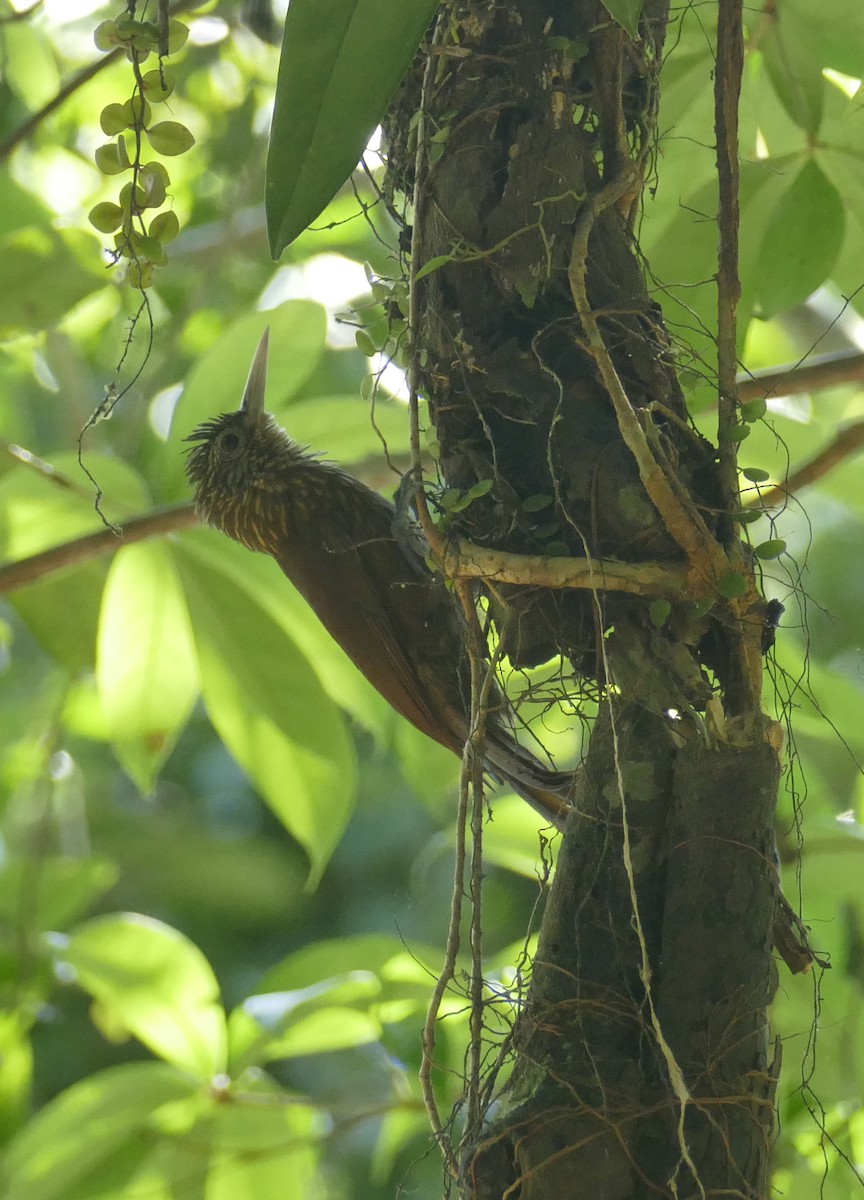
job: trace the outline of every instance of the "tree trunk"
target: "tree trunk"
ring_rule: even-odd
[[[645,0],[637,39],[630,39],[598,0],[472,0],[449,6],[392,109],[387,129],[391,188],[414,198],[412,325],[417,371],[434,420],[446,485],[464,492],[486,479],[492,487],[450,519],[448,535],[517,553],[589,558],[597,570],[589,590],[554,590],[497,582],[485,588],[491,612],[514,667],[529,667],[562,656],[562,694],[590,697],[599,711],[574,794],[526,1004],[514,1030],[515,1067],[494,1105],[467,1127],[458,1154],[458,1185],[465,1196],[530,1199],[765,1196],[776,1062],[772,1064],[766,1012],[776,983],[771,951],[777,893],[772,824],[780,767],[759,708],[759,648],[765,612],[730,518],[738,505],[720,454],[690,426],[660,308],[648,292],[633,229],[655,139],[659,63],[667,16],[665,0]],[[687,565],[694,590],[661,600],[642,586],[649,564]],[[629,592],[603,590],[603,559],[631,565]]]

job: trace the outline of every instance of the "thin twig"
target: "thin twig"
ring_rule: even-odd
[[[739,508],[737,445],[733,435],[739,421],[736,379],[737,365],[737,308],[741,293],[738,265],[739,200],[738,107],[743,67],[742,0],[723,0],[718,7],[718,26],[714,89],[716,154],[719,194],[719,231],[717,289],[718,317],[717,349],[718,353],[718,475],[724,496],[726,511],[719,514],[720,541],[728,548],[740,541],[732,514]]]

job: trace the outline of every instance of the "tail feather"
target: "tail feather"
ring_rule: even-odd
[[[577,773],[557,771],[544,765],[528,750],[500,730],[489,730],[487,734],[486,759],[495,776],[510,787],[556,828],[562,830],[572,807],[570,802]]]

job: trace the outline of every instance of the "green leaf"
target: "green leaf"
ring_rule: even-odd
[[[435,256],[428,260],[420,266],[416,274],[416,280],[419,281],[436,271],[442,267],[455,261],[455,254],[448,254]]]
[[[373,457],[380,457],[384,466],[382,438],[392,454],[403,452],[408,444],[408,405],[380,393],[373,405],[356,394],[340,395],[323,395],[275,409],[275,414],[299,443],[309,446],[342,464],[349,464]],[[393,474],[393,488],[398,482],[398,476]]]
[[[94,43],[99,50],[108,51],[122,43],[122,37],[114,20],[104,20],[96,28],[94,32]]]
[[[356,779],[354,749],[339,711],[321,687],[307,659],[281,626],[230,576],[211,565],[207,558],[195,552],[195,542],[187,539],[177,551],[198,648],[203,694],[210,718],[228,749],[250,776],[267,803],[308,854],[312,868],[309,887],[318,880],[343,831],[353,807]]]
[[[121,173],[131,167],[126,149],[125,142],[122,137],[118,137],[117,141],[106,143],[97,148],[94,154],[94,160],[98,169],[104,174],[109,176]]]
[[[119,205],[109,202],[103,202],[93,207],[88,216],[90,223],[99,231],[106,234],[115,232],[121,225],[123,218],[123,210]]]
[[[778,98],[793,122],[811,136],[816,134],[821,124],[826,83],[822,74],[823,60],[814,53],[814,35],[818,26],[831,23],[838,18],[832,16],[831,22],[808,1],[809,12],[785,0],[766,15],[764,27],[760,32],[759,45],[772,83]]]
[[[737,572],[729,572],[719,579],[717,585],[717,590],[720,595],[730,599],[739,598],[747,593],[747,580],[743,575]]]
[[[222,413],[239,407],[252,358],[265,328],[270,326],[270,358],[268,366],[267,407],[272,410],[295,395],[305,383],[318,363],[325,345],[327,323],[325,310],[319,305],[305,300],[293,300],[266,312],[250,314],[232,325],[193,367],[173,415],[170,438],[175,453],[166,457],[166,490],[173,496],[188,494],[183,468],[182,441],[197,425]]]
[[[199,690],[197,663],[189,617],[167,545],[149,541],[120,548],[109,570],[102,601],[97,648],[97,684],[110,735],[120,760],[143,793],[148,791],[190,714]]]
[[[168,51],[169,55],[175,54],[185,45],[189,35],[189,27],[182,21],[172,18],[168,21]]]
[[[554,503],[554,496],[547,494],[534,494],[526,498],[521,504],[522,511],[530,513],[541,511]]]
[[[653,601],[649,606],[649,614],[653,625],[657,628],[661,628],[666,622],[671,612],[672,607],[670,601],[664,598],[660,598]]]
[[[778,558],[786,551],[786,541],[783,539],[770,539],[756,546],[753,551],[756,556],[762,560],[769,560]]]
[[[40,930],[61,929],[84,915],[93,902],[116,883],[118,872],[113,863],[97,859],[77,859],[70,857],[43,857],[36,863],[31,859],[7,859],[0,871],[0,914],[10,923],[20,922],[22,898],[28,885],[35,893],[32,911],[28,919]]]
[[[638,37],[638,26],[644,0],[602,0],[603,5],[610,14],[632,38]]]
[[[753,423],[764,418],[767,412],[767,401],[763,398],[758,398],[740,405],[741,418],[748,423]]]
[[[181,123],[173,121],[164,121],[151,126],[146,130],[146,134],[154,151],[165,156],[178,156],[189,150],[195,143],[195,138],[189,129]]]
[[[321,988],[323,980],[328,986],[328,994],[338,999],[340,993],[329,991],[330,983],[349,974],[374,974],[380,982],[380,990],[367,989],[365,1006],[369,1006],[384,1023],[403,1019],[425,1009],[428,1003],[428,978],[438,963],[442,951],[430,946],[412,943],[410,953],[399,938],[380,934],[362,934],[350,937],[334,938],[312,943],[289,955],[267,972],[256,988],[256,996],[275,993],[310,994]],[[519,801],[520,811],[530,813],[524,802]],[[355,1008],[362,999],[355,996]],[[238,1049],[242,1048],[242,1039],[238,1039]]]
[[[366,1010],[381,994],[381,983],[372,972],[361,970],[341,974],[299,990],[261,993],[250,997],[232,1013],[229,1022],[232,1072],[284,1058],[331,1051],[378,1040],[381,1035],[381,1023]]]
[[[201,1084],[163,1063],[147,1062],[123,1065],[98,1072],[62,1092],[30,1120],[5,1149],[3,1174],[4,1196],[16,1200],[92,1200],[96,1197],[125,1195],[124,1186],[137,1172],[143,1158],[152,1154],[157,1147],[153,1127],[161,1108],[194,1100]]]
[[[741,473],[746,480],[755,483],[760,483],[767,482],[770,478],[770,473],[762,468],[751,467],[742,469]]]
[[[167,194],[167,189],[170,184],[170,178],[164,165],[156,161],[152,161],[143,165],[138,174],[138,186],[144,192],[145,202],[148,207],[158,207],[165,201]]]
[[[169,244],[178,236],[180,227],[179,220],[173,211],[168,211],[155,216],[149,227],[149,236],[163,244]]]
[[[147,72],[142,75],[143,94],[146,100],[152,104],[166,101],[174,91],[176,84],[172,73],[163,68],[162,70],[154,69]]]
[[[363,355],[370,358],[375,356],[378,352],[378,347],[365,329],[358,329],[355,334],[355,342],[357,347]]]
[[[438,5],[438,0],[403,0],[395,6],[391,0],[292,0],[286,18],[268,157],[265,202],[270,246],[274,259],[317,216],[353,170],[396,87],[403,76]]]
[[[803,301],[823,283],[835,263],[843,240],[845,221],[843,203],[836,189],[815,161],[809,158],[781,199],[762,241],[756,280],[757,292],[764,315],[771,316],[787,311]]]
[[[59,939],[54,951],[57,961],[74,970],[76,981],[97,1000],[101,1022],[137,1037],[156,1055],[206,1081],[226,1069],[226,1026],[217,983],[210,965],[197,947],[176,930],[156,920],[136,914],[112,914],[93,919],[79,926],[68,938]]]
[[[132,124],[127,113],[126,106],[119,103],[112,103],[104,107],[100,115],[100,127],[107,136],[114,136],[120,133]]]
[[[70,230],[59,232],[49,228],[33,226],[16,230],[0,240],[0,336],[7,337],[19,331],[39,331],[57,323],[79,300],[106,285],[100,242],[92,235]]]

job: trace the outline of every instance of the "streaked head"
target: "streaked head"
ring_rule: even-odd
[[[245,510],[257,507],[262,493],[271,493],[280,489],[280,476],[303,453],[264,409],[266,383],[269,330],[265,330],[253,359],[240,407],[237,411],[223,414],[197,427],[186,440],[192,443],[186,466],[186,474],[195,491],[195,502],[201,518],[239,540],[248,541],[237,532]]]

